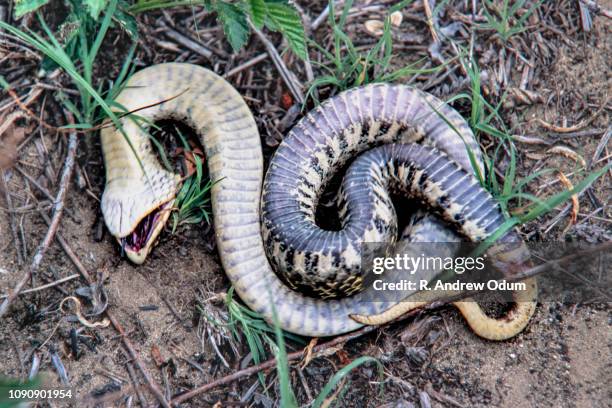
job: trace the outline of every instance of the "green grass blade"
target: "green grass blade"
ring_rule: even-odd
[[[323,388],[315,400],[312,406],[314,408],[319,408],[324,402],[327,397],[338,384],[345,377],[354,369],[362,365],[369,363],[375,363],[377,367],[379,379],[383,379],[383,365],[378,359],[368,356],[362,356],[355,360],[338,371]]]
[[[0,28],[5,29],[28,44],[32,45],[59,65],[71,78],[79,88],[90,94],[117,128],[122,134],[137,160],[143,172],[145,171],[141,161],[131,141],[125,133],[117,116],[106,102],[85,78],[78,72],[55,38],[51,35],[50,39],[52,43],[51,44],[35,34],[31,35],[20,30],[4,22],[0,21]],[[146,173],[144,177],[149,177]]]
[[[274,330],[276,338],[276,342],[278,350],[276,355],[277,369],[280,385],[280,402],[282,407],[291,408],[297,408],[298,406],[296,398],[291,386],[289,371],[289,367],[284,337],[280,326],[276,310],[273,301],[271,300],[273,314],[274,326]],[[270,300],[273,295],[269,294]]]
[[[96,58],[101,45],[106,35],[112,21],[112,19],[116,9],[118,0],[110,0],[107,6],[104,17],[100,26],[97,34],[88,54],[88,60],[82,62],[93,65]]]
[[[206,4],[209,3],[205,0],[139,0],[129,7],[128,10],[129,11],[136,14],[141,13],[148,11],[170,8],[186,6],[190,6]]]
[[[608,165],[599,170],[588,175],[570,190],[568,190],[558,193],[544,201],[544,205],[539,205],[525,215],[520,217],[521,223],[529,222],[537,218],[571,198],[573,194],[578,194],[588,187],[597,179],[607,172],[612,165]]]

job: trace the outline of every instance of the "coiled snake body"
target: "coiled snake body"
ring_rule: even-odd
[[[148,106],[137,114],[151,121],[167,118],[181,119],[193,127],[202,138],[211,179],[216,180],[211,193],[216,238],[222,264],[238,295],[248,306],[272,322],[275,310],[282,329],[308,336],[330,336],[357,329],[362,323],[375,324],[385,322],[424,302],[385,301],[370,288],[365,288],[358,268],[360,242],[393,240],[398,230],[388,188],[416,197],[470,240],[479,241],[488,237],[505,221],[496,203],[472,175],[466,148],[479,152],[474,137],[459,114],[432,96],[406,86],[376,84],[342,93],[313,110],[292,129],[273,157],[262,190],[263,160],[259,134],[252,114],[237,91],[222,78],[203,68],[188,64],[170,63],[150,67],[135,74],[115,102],[129,111]],[[106,184],[101,206],[108,229],[121,243],[131,261],[142,263],[166,221],[179,185],[179,177],[160,167],[145,130],[134,121],[123,118],[123,129],[131,144],[115,128],[104,128],[101,135],[106,171]],[[535,281],[530,278],[527,291],[515,292],[516,306],[504,317],[496,320],[485,315],[476,302],[455,302],[473,330],[482,337],[499,340],[514,336],[525,327],[534,311]],[[356,155],[370,148],[350,166],[343,183],[340,207],[342,230],[325,232],[314,223],[318,198],[333,173]],[[507,274],[517,273],[529,254],[516,232],[510,231],[495,244],[496,259]],[[323,297],[352,296],[339,299],[322,299],[305,296],[289,287],[283,281],[294,287],[309,287]],[[270,261],[284,278],[280,279],[271,268]]]

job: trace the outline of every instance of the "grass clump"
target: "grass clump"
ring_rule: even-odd
[[[207,321],[215,326],[228,329],[235,340],[241,342],[245,340],[250,351],[254,364],[258,364],[268,357],[268,348],[276,358],[280,397],[280,407],[299,407],[291,384],[290,369],[286,347],[286,338],[303,346],[307,343],[303,337],[286,332],[281,329],[275,308],[273,314],[274,325],[270,326],[260,315],[235,300],[233,286],[228,292],[225,298],[225,302],[228,312],[227,320],[221,321],[210,316],[202,307],[198,307],[199,312],[204,315]],[[341,389],[337,389],[338,386],[347,387],[346,378],[349,373],[360,366],[374,363],[377,367],[379,378],[383,378],[383,367],[380,361],[372,357],[363,356],[356,359],[336,372],[322,389],[310,406],[315,407],[330,406],[331,402],[340,394]],[[264,377],[261,371],[258,375],[262,385],[265,385]],[[330,396],[335,389],[337,391]]]
[[[134,46],[129,52],[118,77],[104,93],[103,89],[104,83],[94,81],[93,72],[102,43],[118,13],[118,0],[109,0],[105,12],[96,19],[89,14],[81,15],[78,6],[74,5],[70,19],[75,18],[82,18],[87,23],[82,23],[76,26],[69,36],[65,36],[63,41],[49,28],[41,14],[37,13],[37,18],[43,32],[44,36],[30,30],[23,31],[4,22],[0,21],[0,28],[7,31],[43,54],[47,59],[42,63],[49,68],[58,67],[68,75],[77,89],[80,99],[76,105],[62,92],[58,92],[58,98],[67,110],[73,113],[79,123],[63,128],[74,128],[87,131],[95,129],[95,124],[109,118],[112,122],[122,133],[133,151],[132,142],[127,138],[119,121],[119,116],[112,108],[120,108],[113,101],[122,88],[125,80],[130,75]],[[22,8],[22,14],[28,9]],[[141,161],[136,154],[137,160]]]
[[[277,333],[275,328],[270,327],[263,317],[235,300],[233,295],[234,291],[233,286],[228,292],[225,301],[229,314],[228,324],[232,334],[237,341],[245,340],[250,351],[255,364],[261,363],[267,356],[265,345],[267,344],[272,350],[278,350],[280,346],[270,335]],[[294,341],[303,344],[304,340],[299,336],[288,333],[284,334]],[[259,373],[259,378],[262,384],[264,384],[263,374]]]
[[[375,45],[366,52],[358,51],[350,38],[344,31],[348,14],[353,4],[353,0],[348,0],[344,3],[341,13],[337,18],[334,8],[335,2],[331,0],[328,6],[330,11],[328,19],[333,38],[333,50],[329,51],[314,41],[309,40],[309,44],[314,47],[321,53],[325,60],[324,62],[313,61],[313,64],[326,73],[318,76],[310,85],[306,96],[314,99],[318,103],[316,96],[317,91],[324,87],[332,87],[334,91],[339,92],[350,88],[377,82],[392,82],[409,75],[424,73],[436,72],[439,68],[424,69],[415,67],[420,61],[395,70],[389,69],[393,53],[390,15],[394,12],[400,10],[414,0],[404,0],[390,8],[384,22],[382,35]]]
[[[508,40],[513,36],[526,30],[525,23],[532,13],[542,4],[543,0],[538,1],[519,17],[518,11],[525,5],[526,0],[515,0],[511,6],[509,0],[503,0],[502,2],[491,0],[484,0],[483,12],[487,22],[483,24],[478,24],[476,27],[480,29],[497,31],[496,32],[505,44]]]
[[[185,224],[200,224],[203,220],[210,224],[210,214],[209,210],[210,200],[210,191],[214,183],[204,176],[202,159],[195,154],[193,157],[195,162],[196,172],[184,181],[176,197],[174,205],[176,210],[172,213],[172,233],[175,233],[178,226]]]
[[[334,374],[322,389],[310,406],[314,408],[328,407],[332,406],[333,402],[346,386],[346,379],[349,373],[355,369],[363,365],[373,363],[377,366],[379,380],[383,378],[383,365],[378,359],[368,356],[363,356],[356,359],[339,370]],[[275,309],[273,307],[274,329],[277,348],[275,353],[280,392],[280,406],[287,408],[299,408],[291,383],[289,363],[285,345],[284,335],[280,327]],[[339,386],[344,387],[338,390],[331,396],[329,396],[332,391]],[[382,392],[382,382],[380,391]]]
[[[187,173],[183,182],[176,196],[171,217],[172,221],[172,233],[174,234],[179,226],[189,224],[199,224],[203,222],[210,223],[210,192],[214,182],[207,177],[205,173],[204,158],[199,148],[193,149],[178,127],[174,127],[183,147],[184,161]],[[166,166],[167,170],[172,170],[163,147],[161,143],[152,136],[150,136],[160,154],[162,161]]]

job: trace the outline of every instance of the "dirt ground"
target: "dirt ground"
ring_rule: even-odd
[[[292,384],[301,406],[307,406],[334,373],[349,361],[365,354],[379,359],[385,367],[381,382],[373,365],[356,368],[334,402],[339,407],[609,407],[612,400],[612,310],[609,303],[564,304],[561,300],[541,302],[527,329],[511,340],[491,343],[474,335],[454,307],[444,307],[382,328],[344,344],[342,348],[313,360],[303,369],[294,361],[291,372]],[[59,232],[89,272],[99,280],[108,296],[108,308],[119,322],[155,382],[169,398],[254,364],[245,344],[240,344],[237,357],[226,343],[219,351],[229,363],[227,368],[211,345],[197,306],[202,304],[222,317],[226,309],[217,299],[230,288],[213,245],[210,226],[185,228],[175,235],[165,233],[144,266],[135,266],[122,257],[117,245],[103,227],[98,200],[105,184],[99,141],[95,137],[81,143],[75,180],[71,184]],[[520,35],[534,50],[528,90],[538,97],[528,104],[510,96],[500,113],[514,135],[542,138],[551,144],[515,143],[519,151],[518,173],[523,177],[545,167],[559,168],[576,182],[574,159],[547,151],[553,145],[563,145],[579,153],[594,170],[603,167],[607,160],[591,162],[605,133],[610,132],[612,44],[611,20],[597,15],[590,33],[581,30],[575,2],[559,2],[559,11],[550,11],[543,27]],[[101,397],[101,406],[129,406],[122,392],[135,383],[143,384],[142,377],[113,328],[87,328],[59,308],[61,300],[84,290],[85,282],[76,278],[61,285],[18,297],[9,315],[0,321],[0,375],[25,378],[37,356],[48,385],[61,386],[51,355],[58,355],[81,402],[73,406],[91,405],[91,396]],[[0,295],[8,292],[22,276],[48,227],[39,212],[49,210],[48,200],[15,169],[7,169],[5,177],[13,208],[24,207],[11,215],[2,189],[0,218]],[[520,228],[526,240],[563,240],[601,242],[612,240],[611,173],[606,174],[581,196],[577,224],[568,226],[569,216],[560,208]],[[276,134],[270,131],[286,113],[278,104],[284,89],[269,59],[229,80],[245,93],[260,126],[266,154],[273,152]],[[20,120],[17,125],[33,136],[19,153],[16,164],[53,193],[66,151],[65,136],[39,129],[34,121]],[[185,407],[224,406],[272,407],[278,402],[278,383],[274,369],[264,371],[265,390],[256,376],[245,377],[226,386],[217,387],[180,405]],[[181,58],[224,72],[264,50],[256,40],[234,60],[221,67],[191,54],[176,56],[154,37],[160,13],[139,19],[144,31],[142,65]],[[476,51],[489,80],[483,83],[492,101],[504,92],[518,87],[525,72],[511,67],[505,84],[499,85],[498,43],[487,41],[487,33],[481,33]],[[29,287],[34,287],[78,273],[64,250],[54,241]],[[445,98],[464,91],[459,70],[427,90]],[[562,190],[556,174],[534,180],[528,191],[543,197]],[[424,11],[416,6],[407,10],[408,22],[403,31],[420,35],[427,45],[430,40],[426,23],[410,20]],[[51,91],[32,108],[37,112],[47,108],[48,121],[60,116]],[[420,56],[400,47],[392,64],[399,66]],[[574,131],[561,133],[542,125],[538,120],[564,127],[587,123]],[[306,14],[316,18],[324,6],[300,2]],[[484,134],[480,140],[485,152],[494,150],[494,140]],[[140,389],[149,406],[156,406],[154,397],[143,385]],[[351,21],[358,34],[367,16],[359,15]],[[10,223],[18,225],[21,246],[15,244]],[[71,330],[78,336],[78,355],[74,355]],[[108,46],[109,59],[123,48]],[[610,159],[611,142],[599,157]],[[458,103],[455,107],[468,117],[467,105]],[[427,84],[432,78],[417,78],[415,86]],[[262,98],[261,84],[270,87],[270,94]],[[18,246],[27,254],[19,265]],[[290,352],[304,346],[289,342]],[[117,73],[116,65],[99,69]],[[499,162],[502,174],[509,161]],[[599,2],[602,7],[612,8],[611,2]],[[315,33],[325,38],[324,26]],[[290,67],[300,65],[286,57]],[[190,11],[176,16],[189,19]],[[139,400],[133,395],[130,402],[137,406]],[[83,298],[88,312],[92,304]],[[540,31],[541,42],[532,34]]]

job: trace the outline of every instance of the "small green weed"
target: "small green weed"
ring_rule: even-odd
[[[118,24],[135,40],[138,35],[137,24],[133,16],[127,12],[129,5],[128,0],[115,0],[113,5],[113,0],[65,0],[64,2],[69,9],[66,19],[60,26],[56,37],[63,45],[68,55],[75,59],[81,57],[83,50],[78,49],[82,47],[88,48],[83,40],[90,42],[95,37],[100,24],[100,19],[104,10],[112,9],[111,17],[113,21]],[[49,3],[50,0],[17,0],[15,6],[15,17],[19,18],[26,14],[34,12]]]
[[[471,114],[468,121],[477,138],[482,134],[487,134],[496,139],[497,143],[491,156],[483,155],[485,174],[481,173],[475,161],[475,153],[468,150],[475,172],[483,187],[487,189],[498,201],[507,219],[506,223],[486,241],[492,243],[512,228],[536,219],[550,211],[585,189],[608,170],[608,166],[599,170],[585,175],[583,179],[570,190],[563,191],[547,198],[541,198],[524,191],[527,185],[537,178],[555,171],[555,169],[542,169],[521,179],[516,175],[517,167],[518,153],[511,134],[504,124],[499,112],[503,103],[504,95],[496,106],[491,105],[484,97],[481,90],[480,73],[476,60],[473,56],[467,61],[460,57],[461,62],[466,69],[471,82],[471,92],[458,94],[447,102],[463,99],[469,100],[471,106]],[[495,172],[496,163],[500,161],[505,153],[509,155],[509,164],[504,174],[503,183],[500,183]],[[512,214],[510,210],[511,203],[522,207],[525,201],[529,202],[522,214]]]
[[[487,22],[483,24],[478,24],[476,27],[480,29],[496,31],[504,43],[508,41],[513,36],[526,30],[525,23],[531,14],[542,4],[543,0],[538,1],[524,13],[519,16],[518,12],[525,4],[527,0],[515,0],[511,6],[509,0],[505,0],[501,1],[501,6],[499,1],[489,0],[484,0],[484,5],[483,10]]]
[[[204,221],[210,224],[210,191],[215,182],[206,177],[203,154],[198,147],[193,148],[181,130],[179,126],[174,126],[174,132],[177,141],[182,147],[185,175],[180,188],[175,198],[171,216],[172,234],[176,233],[178,226],[189,224],[199,224]],[[147,130],[149,138],[158,152],[160,161],[168,171],[173,172],[174,170],[163,143],[153,134]],[[144,130],[154,129],[162,133],[162,128],[155,123],[149,122],[139,123]]]
[[[172,233],[175,233],[178,226],[185,224],[198,224],[204,221],[210,224],[210,214],[208,210],[210,202],[210,191],[213,185],[212,181],[207,179],[204,175],[202,159],[197,155],[192,155],[195,162],[196,172],[184,181],[175,199],[175,210],[172,214]]]
[[[424,69],[416,67],[421,61],[409,65],[390,72],[390,65],[393,54],[390,17],[385,18],[382,36],[368,52],[361,52],[357,50],[349,36],[343,31],[349,11],[353,4],[353,0],[347,0],[344,4],[341,14],[337,19],[334,10],[334,1],[330,0],[329,5],[329,24],[332,30],[333,40],[333,50],[329,51],[313,40],[309,40],[309,44],[319,50],[325,59],[324,62],[313,61],[313,64],[326,73],[317,77],[310,85],[306,96],[314,99],[318,103],[315,96],[318,89],[328,86],[339,92],[354,87],[376,82],[391,82],[407,76],[419,73],[428,73],[436,71],[440,68]],[[402,8],[414,0],[404,0],[393,6],[388,11],[389,15]]]
[[[118,0],[110,0],[104,12],[104,16],[95,21],[92,17],[82,17],[92,23],[78,25],[75,32],[69,36],[73,40],[61,42],[57,36],[52,32],[41,15],[37,14],[38,20],[46,38],[31,30],[23,31],[4,22],[0,21],[0,28],[4,29],[39,51],[53,63],[67,73],[76,87],[80,95],[79,104],[75,105],[70,99],[61,93],[57,94],[67,109],[74,114],[79,123],[64,127],[86,130],[94,128],[95,123],[101,122],[107,116],[122,133],[133,152],[134,149],[131,142],[124,133],[117,114],[111,107],[117,107],[114,100],[131,71],[131,61],[134,51],[134,46],[130,51],[125,61],[118,77],[107,90],[104,96],[102,80],[97,86],[93,79],[93,71],[101,45],[117,13]],[[20,13],[25,13],[28,9],[24,7]],[[79,18],[79,14],[75,14],[74,18]],[[29,0],[23,0],[23,4]]]
[[[222,25],[227,39],[234,51],[240,50],[248,41],[251,31],[248,20],[258,29],[265,27],[282,34],[292,51],[301,59],[307,59],[306,43],[303,26],[299,15],[295,8],[287,1],[281,0],[242,0],[236,1],[206,0],[138,0],[129,10],[134,13],[139,13],[151,10],[182,6],[202,5],[208,10],[216,13],[218,19]]]
[[[304,346],[307,342],[302,337],[282,331],[278,322],[276,311],[274,311],[274,326],[272,327],[257,313],[246,307],[234,299],[234,288],[231,287],[225,299],[225,303],[228,310],[228,321],[222,321],[210,318],[201,307],[197,308],[211,324],[229,329],[234,339],[238,341],[245,340],[252,356],[254,364],[259,364],[267,357],[266,344],[273,353],[277,360],[277,368],[278,372],[282,407],[298,407],[295,396],[291,386],[285,341],[286,338]],[[379,378],[383,376],[383,368],[381,363],[373,357],[364,356],[355,360],[337,372],[326,385],[314,402],[313,407],[320,407],[331,392],[352,370],[364,364],[375,362],[378,368]],[[259,380],[264,384],[263,374],[259,373]]]
[[[289,364],[285,344],[284,335],[280,327],[275,309],[273,309],[274,315],[274,330],[276,338],[276,352],[277,372],[279,377],[280,393],[280,405],[285,408],[297,408],[298,406],[294,391],[291,386]],[[378,359],[368,356],[363,356],[356,359],[335,373],[323,388],[312,404],[311,408],[319,408],[323,406],[331,406],[332,400],[327,398],[331,392],[343,381],[351,371],[360,366],[370,363],[376,364],[378,371],[378,376],[382,381],[383,375],[383,365]],[[383,391],[381,382],[381,393]]]
[[[279,348],[270,335],[276,332],[260,315],[234,300],[233,295],[234,290],[232,286],[228,292],[225,301],[229,314],[229,326],[233,336],[236,340],[240,341],[245,338],[255,364],[259,364],[267,355],[264,345],[267,344],[273,350]],[[304,343],[304,340],[300,337],[286,332],[286,336],[299,343]],[[263,385],[263,374],[258,375]]]

